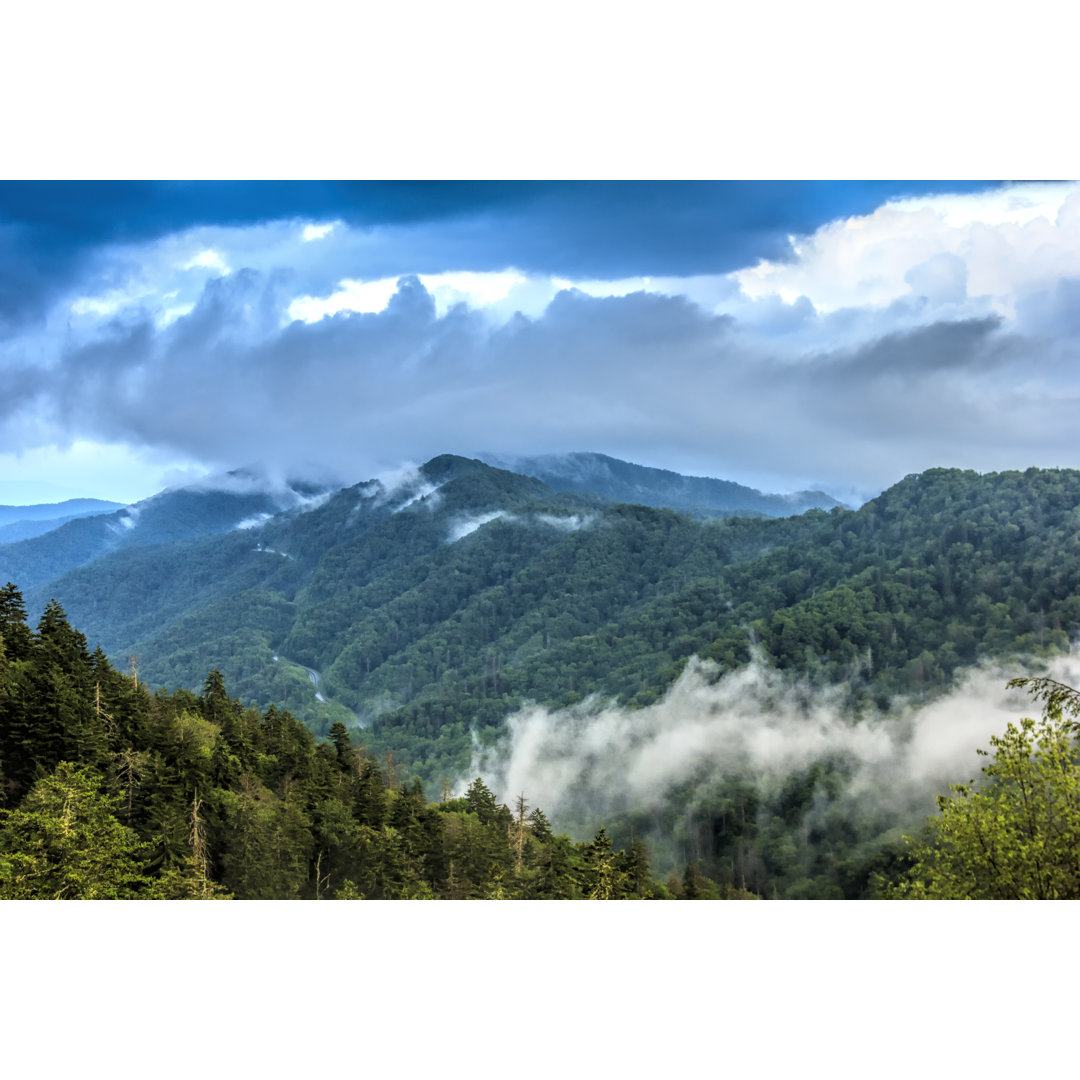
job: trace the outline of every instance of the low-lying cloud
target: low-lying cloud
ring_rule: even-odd
[[[414,463],[407,462],[355,487],[355,492],[358,498],[349,515],[350,522],[368,510],[388,507],[392,515],[414,507],[434,511],[441,503],[442,497],[439,491],[445,482],[435,483],[427,479]]]
[[[273,516],[267,512],[253,515],[238,521],[234,527],[237,530],[246,530],[255,528],[263,524]]]
[[[448,535],[448,542],[455,542],[473,533],[484,525],[501,518],[512,518],[506,511],[498,510],[470,517],[457,519],[451,523]]]
[[[563,516],[550,514],[535,514],[535,520],[559,531],[568,532],[578,531],[592,524],[596,520],[597,515],[589,513],[583,514],[572,514]]]
[[[818,762],[841,757],[851,771],[844,798],[870,800],[878,808],[933,813],[933,794],[978,776],[983,761],[975,753],[1019,717],[1040,712],[1025,693],[1004,688],[1017,671],[986,667],[970,670],[957,688],[932,703],[854,718],[844,709],[842,689],[813,688],[757,661],[720,677],[714,664],[694,658],[661,701],[637,711],[595,701],[562,711],[529,705],[507,719],[507,734],[493,747],[475,749],[469,777],[481,776],[503,801],[522,793],[557,821],[601,821],[626,810],[651,811],[662,808],[676,788],[713,789],[726,778],[751,778],[764,790],[772,790],[787,777]],[[1053,661],[1050,674],[1073,685],[1080,676],[1080,657],[1075,655]]]

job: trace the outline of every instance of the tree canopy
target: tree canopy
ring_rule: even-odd
[[[938,796],[939,814],[930,820],[923,837],[911,841],[911,864],[905,875],[884,890],[890,898],[933,899],[1080,899],[1080,754],[1076,743],[1074,718],[1080,710],[1080,692],[1050,679],[1022,679],[1009,685],[1024,686],[1045,703],[1042,717],[1008,725],[1003,735],[991,737],[991,751],[977,751],[990,759],[982,768],[982,782],[952,785],[951,795]]]
[[[645,846],[615,851],[602,828],[590,844],[554,833],[542,812],[519,795],[517,816],[477,777],[462,797],[429,804],[417,779],[402,780],[390,754],[383,761],[358,744],[344,724],[335,724],[323,743],[288,712],[271,706],[262,714],[229,696],[221,670],[210,670],[200,695],[186,690],[151,694],[144,683],[117,671],[72,628],[60,604],[51,602],[34,632],[28,628],[20,593],[9,583],[0,596],[0,899],[367,898],[371,899],[566,898],[649,898],[667,893],[651,879]]]

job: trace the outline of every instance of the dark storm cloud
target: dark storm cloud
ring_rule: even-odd
[[[52,297],[78,279],[82,287],[108,276],[107,265],[93,256],[104,245],[145,241],[201,225],[240,226],[285,219],[341,220],[357,228],[394,231],[395,243],[376,245],[362,276],[372,277],[454,270],[498,270],[511,266],[538,273],[598,278],[725,273],[767,259],[785,259],[790,253],[788,234],[805,234],[838,217],[868,213],[893,196],[948,191],[969,191],[994,185],[981,182],[571,182],[389,182],[58,182],[0,182],[0,333],[39,316]]]
[[[738,479],[744,470],[774,471],[817,483],[841,477],[871,489],[928,466],[1013,467],[1017,445],[1069,445],[1074,407],[1064,386],[1048,397],[1016,388],[1051,363],[1030,342],[1004,332],[995,318],[945,322],[881,337],[846,351],[778,358],[764,337],[743,332],[732,316],[710,314],[684,298],[641,293],[597,299],[575,291],[560,292],[540,318],[516,317],[498,328],[465,304],[438,315],[432,298],[417,278],[404,278],[386,310],[371,314],[341,314],[312,323],[275,324],[284,295],[274,276],[248,271],[211,281],[193,311],[160,331],[147,318],[112,322],[94,342],[66,352],[59,368],[12,390],[59,428],[93,438],[158,447],[224,467],[257,462],[274,469],[327,469],[344,483],[366,479],[383,468],[445,452],[543,453],[593,448],[646,463],[709,463],[706,471]]]
[[[856,385],[867,378],[917,378],[928,373],[976,367],[985,370],[1010,360],[1008,348],[992,343],[992,335],[1003,323],[999,316],[989,316],[946,322],[939,322],[902,332],[891,333],[865,344],[851,352],[839,354],[826,368],[831,379],[840,383]]]
[[[922,448],[938,446],[946,463],[962,444],[981,445],[987,440],[986,411],[995,412],[1001,404],[987,385],[986,376],[1026,357],[1023,341],[1014,335],[1000,333],[1001,319],[994,317],[935,323],[906,331],[890,333],[852,349],[815,357],[800,366],[793,382],[799,393],[815,403],[817,420],[831,426],[838,444],[850,446],[852,440],[885,447],[893,440],[898,447],[907,439]]]

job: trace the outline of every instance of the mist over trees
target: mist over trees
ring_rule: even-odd
[[[944,468],[909,477],[858,510],[813,510],[796,517],[713,520],[574,492],[557,494],[538,480],[446,455],[415,470],[243,518],[230,532],[170,540],[168,518],[159,518],[162,543],[128,545],[46,580],[22,597],[12,585],[5,594],[3,767],[11,812],[48,815],[59,790],[122,800],[104,809],[136,837],[100,833],[117,858],[99,888],[115,888],[142,844],[155,843],[150,878],[185,873],[183,888],[220,888],[234,895],[328,895],[348,886],[371,898],[419,892],[526,895],[538,879],[560,894],[620,893],[634,879],[634,896],[874,897],[909,865],[911,836],[953,773],[884,801],[860,796],[872,750],[948,730],[981,746],[994,731],[961,726],[959,700],[967,673],[993,659],[1011,675],[1056,669],[1080,620],[1080,472],[1053,469],[983,475]],[[604,779],[602,721],[651,760],[652,787],[628,771],[618,798]],[[823,731],[817,747],[764,774],[748,740],[774,738],[791,747]],[[696,757],[664,744],[666,717],[694,720],[693,695],[702,703]],[[476,828],[490,809],[482,798],[460,803],[477,777],[505,798],[498,843]],[[563,800],[547,765],[568,761],[578,802]],[[501,854],[477,869],[464,850],[491,842]],[[628,863],[641,841],[647,848],[650,880]],[[84,663],[85,642],[65,613],[102,646]],[[549,758],[518,754],[526,732]],[[223,522],[231,505],[216,494],[208,505]],[[526,829],[535,802],[544,807],[539,832]],[[81,771],[64,773],[24,800],[64,762]],[[45,549],[36,539],[17,546],[22,559]],[[18,818],[16,834],[30,845],[30,819]],[[551,857],[575,883],[535,862]],[[36,632],[26,622],[26,609],[41,613]],[[586,882],[580,862],[601,868]],[[192,773],[168,773],[190,758]],[[259,861],[273,849],[273,872]],[[138,684],[126,673],[136,656]]]

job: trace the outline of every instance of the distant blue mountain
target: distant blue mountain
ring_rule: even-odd
[[[102,513],[107,513],[121,508],[123,504],[94,498],[76,498],[54,503],[46,503],[30,505],[0,505],[0,527],[22,522],[53,521],[64,521],[79,517]]]
[[[296,481],[278,485],[245,470],[237,470],[215,479],[205,480],[187,487],[167,490],[132,505],[74,518],[47,532],[6,543],[0,538],[0,581],[16,581],[27,589],[114,551],[194,539],[251,527],[286,509],[312,503],[320,494],[320,488]],[[96,504],[99,500],[76,500]]]

